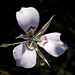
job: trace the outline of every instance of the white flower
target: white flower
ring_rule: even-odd
[[[16,61],[16,65],[22,67],[27,68],[31,68],[36,65],[37,54],[48,64],[50,66],[48,62],[44,56],[40,51],[38,48],[37,44],[41,47],[45,49],[49,54],[55,57],[57,57],[63,54],[67,49],[68,48],[66,44],[63,43],[60,39],[61,33],[56,32],[43,35],[42,35],[46,30],[49,26],[51,21],[54,16],[54,14],[47,23],[42,27],[40,31],[38,31],[34,36],[34,33],[37,28],[39,24],[39,18],[40,20],[39,14],[37,10],[35,8],[31,7],[26,8],[22,7],[21,10],[16,13],[16,17],[19,25],[24,31],[26,34],[27,35],[22,34],[16,38],[22,38],[28,41],[26,42],[25,42],[19,45],[14,48],[13,53],[14,58]],[[37,53],[36,55],[36,51]]]

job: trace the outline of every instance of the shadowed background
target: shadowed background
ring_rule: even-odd
[[[1,17],[0,30],[0,45],[4,43],[12,43],[20,41],[22,41],[22,39],[15,39],[15,37],[25,32],[23,32],[23,31],[18,25],[16,18],[16,11],[19,11],[21,7],[32,7],[36,8],[39,12],[40,16],[40,23],[38,28],[37,31],[49,20],[51,16],[55,14],[56,15],[53,19],[50,26],[49,27],[45,33],[46,35],[46,33],[55,32],[60,32],[62,33],[61,40],[66,42],[69,47],[69,48],[64,54],[57,58],[53,57],[46,52],[41,48],[40,49],[45,56],[49,62],[51,66],[50,68],[44,63],[42,59],[39,56],[37,60],[37,65],[31,69],[27,69],[19,67],[17,67],[15,66],[15,62],[13,58],[12,51],[15,46],[11,46],[6,48],[0,48],[0,75],[19,75],[17,74],[26,75],[36,75],[34,74],[39,75],[74,75],[75,65],[75,58],[74,60],[75,54],[75,23],[75,5],[73,1],[71,0],[72,1],[64,0],[13,0],[7,1],[9,0],[5,1],[7,0],[4,1],[1,1],[0,4],[1,2],[1,7],[0,12],[1,10],[0,19]],[[43,64],[44,64],[46,65],[42,65]],[[40,62],[41,64],[40,66]]]

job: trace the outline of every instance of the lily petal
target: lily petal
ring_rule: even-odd
[[[40,38],[40,42],[37,43],[42,47],[51,55],[55,57],[57,57],[63,54],[68,48],[68,47],[65,43],[60,40],[61,33],[60,33],[54,32],[56,33],[50,33],[45,35]]]
[[[24,8],[23,6],[20,11],[16,12],[16,17],[19,25],[26,33],[31,30],[32,31],[32,30],[35,31],[39,24],[39,17],[40,17],[38,11],[35,8],[32,7]],[[33,29],[31,30],[31,29]]]
[[[33,68],[31,67],[35,66],[36,62],[36,51],[34,50],[31,51],[27,49],[26,45],[25,44],[24,42],[23,44],[21,44],[15,47],[13,51],[13,55],[15,60],[16,60],[16,65],[21,67],[28,68]]]

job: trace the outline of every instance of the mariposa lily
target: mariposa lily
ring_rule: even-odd
[[[48,52],[49,54],[55,57],[57,57],[61,55],[67,50],[68,46],[61,41],[60,38],[61,33],[55,32],[43,35],[43,34],[49,26],[51,22],[52,18],[56,15],[53,15],[50,19],[41,29],[42,30],[39,30],[35,35],[34,33],[36,30],[39,24],[39,21],[40,17],[38,12],[35,8],[31,7],[26,8],[22,7],[20,11],[16,12],[16,17],[19,25],[23,30],[26,34],[27,35],[22,34],[19,36],[15,38],[22,38],[26,41],[28,42],[24,42],[20,44],[13,49],[13,55],[16,62],[16,65],[22,67],[27,68],[31,68],[35,66],[36,65],[37,53],[48,65],[49,66],[50,66],[47,60],[38,48],[37,44],[38,45]]]

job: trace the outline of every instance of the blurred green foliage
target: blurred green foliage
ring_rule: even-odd
[[[0,44],[5,43],[11,43],[19,41],[22,41],[19,39],[16,40],[15,37],[22,33],[24,33],[22,29],[18,26],[18,22],[17,24],[15,13],[16,15],[16,11],[20,10],[21,7],[34,7],[39,11],[40,15],[40,23],[38,28],[37,31],[48,21],[51,16],[55,14],[56,15],[52,21],[51,25],[50,26],[46,32],[44,33],[56,32],[60,32],[62,33],[61,40],[66,42],[69,47],[69,49],[61,56],[57,58],[51,56],[47,53],[41,48],[40,49],[45,56],[48,60],[51,66],[50,69],[40,57],[37,57],[40,59],[37,59],[37,65],[34,67],[30,69],[20,68],[22,67],[17,67],[15,66],[15,62],[13,58],[12,51],[15,46],[13,46],[5,48],[0,48],[0,75],[19,75],[17,74],[24,75],[75,75],[74,73],[75,69],[75,57],[74,59],[75,55],[75,12],[74,8],[75,10],[75,5],[73,0],[69,1],[70,0],[13,0],[7,1],[9,0],[4,0],[0,2],[1,4],[1,16],[0,33]]]

